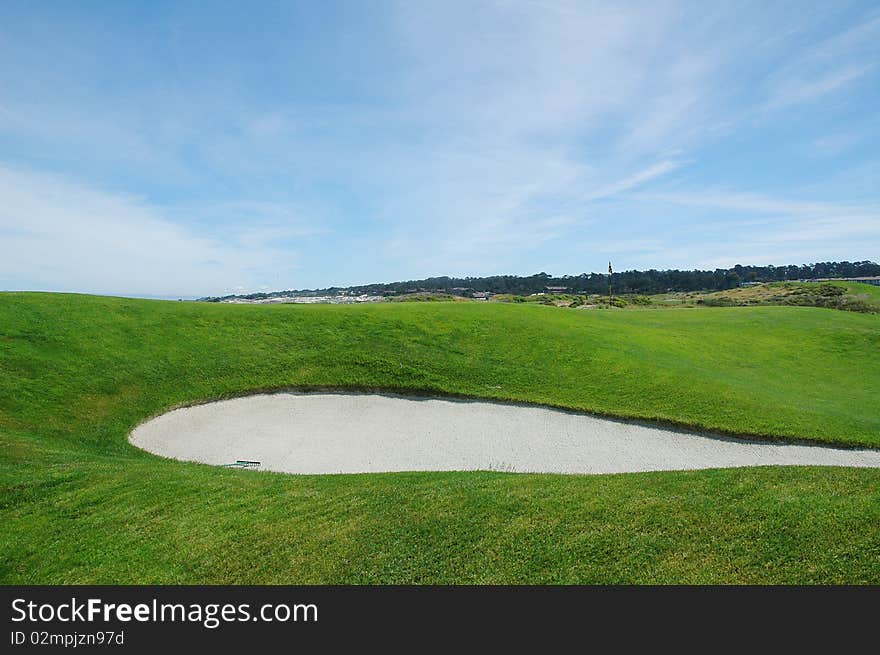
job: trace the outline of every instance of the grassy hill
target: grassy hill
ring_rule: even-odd
[[[493,302],[531,303],[585,309],[604,309],[610,307],[632,309],[648,309],[703,306],[722,307],[745,306],[796,306],[817,307],[869,313],[880,313],[880,287],[865,284],[835,281],[819,283],[795,282],[773,282],[719,291],[668,292],[651,295],[629,294],[615,295],[611,298],[606,294],[583,295],[563,293],[522,296],[507,294],[499,294],[491,298]]]
[[[642,312],[560,310],[544,306],[479,303],[394,303],[360,306],[261,306],[178,303],[69,295],[0,293],[0,477],[1,489],[0,582],[203,583],[416,582],[880,582],[880,472],[871,470],[774,468],[582,477],[488,473],[429,473],[299,477],[220,469],[159,459],[129,446],[125,435],[139,421],[179,404],[272,388],[352,387],[455,394],[526,401],[770,438],[782,436],[849,445],[880,446],[880,415],[875,394],[880,378],[880,316],[805,307],[731,307]]]
[[[716,306],[787,305],[822,307],[851,311],[880,313],[880,287],[859,283],[835,282],[817,283],[779,282],[704,294],[681,294],[699,303]]]

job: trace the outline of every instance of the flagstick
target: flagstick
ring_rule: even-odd
[[[612,286],[612,269],[611,262],[609,262],[608,270],[609,276],[608,284],[609,286],[609,310],[612,306],[613,299]]]

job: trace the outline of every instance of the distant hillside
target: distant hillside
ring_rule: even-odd
[[[609,275],[602,273],[586,273],[556,277],[542,272],[529,276],[502,275],[498,276],[456,278],[447,276],[389,283],[377,283],[358,286],[295,290],[201,298],[206,301],[219,301],[239,298],[253,300],[285,296],[386,295],[421,292],[437,292],[470,298],[475,293],[503,293],[525,295],[551,290],[572,293],[604,293],[608,291]],[[729,269],[701,270],[633,270],[611,274],[611,282],[615,293],[653,294],[674,291],[723,290],[735,288],[746,282],[768,282],[880,275],[880,264],[871,261],[849,262],[845,261],[781,266],[735,266]]]

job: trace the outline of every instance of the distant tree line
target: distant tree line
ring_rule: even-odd
[[[870,261],[850,262],[844,261],[782,266],[736,266],[727,269],[703,270],[634,270],[612,273],[611,281],[615,293],[653,294],[674,291],[725,290],[737,287],[746,282],[766,282],[823,278],[880,276],[880,264]],[[447,276],[397,282],[307,290],[292,290],[232,296],[203,298],[202,300],[216,301],[233,298],[260,299],[289,295],[336,295],[340,293],[376,295],[392,295],[421,292],[440,292],[467,297],[480,292],[522,295],[544,292],[549,288],[565,288],[565,293],[592,294],[603,294],[608,292],[608,273],[586,273],[557,277],[541,272],[530,276],[503,275],[497,276],[456,278]]]

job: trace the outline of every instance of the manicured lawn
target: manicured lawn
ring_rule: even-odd
[[[584,477],[487,473],[436,473],[298,477],[229,470],[163,460],[130,447],[125,435],[138,421],[178,404],[272,387],[348,387],[422,391],[527,401],[767,437],[786,436],[847,445],[880,446],[880,316],[801,307],[709,308],[634,312],[565,310],[542,306],[468,303],[393,303],[363,306],[239,306],[130,300],[54,294],[0,294],[0,522],[0,582],[138,582],[198,583],[403,582],[880,582],[880,472],[874,470],[775,468]]]

